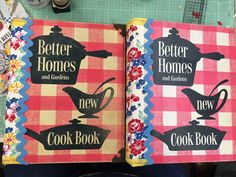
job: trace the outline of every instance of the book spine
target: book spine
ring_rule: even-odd
[[[148,49],[150,44],[148,37],[151,33],[149,26],[153,20],[145,19],[134,19],[129,22],[127,26],[126,47],[127,48],[126,53],[127,66],[126,71],[127,75],[126,96],[126,123],[127,127],[126,134],[126,161],[133,166],[141,166],[151,164],[150,153],[153,151],[149,145],[152,140],[149,138],[151,126],[149,122],[151,120],[152,116],[150,112],[152,105],[149,100],[152,95],[149,89],[152,83],[150,80],[151,73],[151,69],[150,50]]]

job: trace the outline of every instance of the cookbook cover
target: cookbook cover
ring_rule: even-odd
[[[15,19],[12,23],[12,37],[10,45],[11,49],[9,74],[9,85],[7,98],[6,127],[4,141],[4,147],[3,164],[12,164],[57,163],[88,162],[118,162],[123,160],[124,150],[124,110],[125,94],[124,90],[125,80],[124,71],[125,65],[124,54],[124,38],[120,33],[113,25],[93,24],[73,22],[53,21],[43,20]]]
[[[210,162],[229,161],[236,159],[236,96],[235,92],[236,84],[236,38],[234,29],[209,26],[156,21],[151,19],[132,19],[127,26],[127,73],[126,130],[126,159],[132,166],[139,166],[156,163]]]

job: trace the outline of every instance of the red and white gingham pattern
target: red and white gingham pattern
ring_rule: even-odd
[[[96,50],[106,50],[112,53],[112,57],[104,59],[93,57],[87,57],[81,61],[80,69],[77,78],[77,83],[71,86],[77,88],[88,94],[94,92],[98,87],[102,83],[109,78],[115,77],[115,80],[103,86],[100,90],[105,89],[108,87],[113,87],[115,92],[112,100],[108,106],[103,110],[95,115],[100,117],[97,119],[83,119],[81,123],[96,126],[107,130],[111,130],[103,145],[100,149],[90,150],[44,150],[42,144],[28,136],[24,136],[27,140],[25,147],[27,154],[25,158],[27,163],[50,163],[73,162],[111,162],[112,158],[124,147],[124,104],[125,100],[124,89],[125,80],[124,73],[125,66],[124,53],[124,40],[117,30],[114,29],[112,25],[91,24],[72,22],[49,21],[39,20],[34,20],[31,29],[33,33],[32,39],[41,35],[49,35],[51,27],[58,25],[62,30],[63,35],[73,38],[85,46],[85,50],[89,51]],[[80,115],[69,96],[61,89],[69,85],[49,85],[33,84],[29,78],[28,82],[30,87],[26,92],[30,98],[26,102],[28,110],[25,114],[27,120],[24,126],[38,133],[42,131],[56,126],[69,124],[70,120]],[[110,96],[107,93],[106,97]]]
[[[194,82],[192,89],[204,95],[209,95],[214,87],[221,81],[227,78],[229,81],[220,86],[215,93],[224,88],[228,91],[228,98],[226,103],[222,109],[217,113],[212,116],[216,118],[215,120],[197,120],[201,123],[199,124],[217,128],[222,131],[226,131],[225,136],[218,150],[184,151],[170,151],[165,143],[155,138],[151,144],[153,151],[151,157],[155,163],[197,162],[214,161],[228,161],[236,159],[236,38],[234,29],[228,29],[220,27],[215,27],[187,24],[164,22],[159,22],[155,21],[151,26],[154,30],[151,36],[152,40],[162,36],[167,37],[171,28],[175,27],[179,32],[180,37],[191,41],[199,48],[201,53],[219,52],[224,54],[225,58],[219,61],[203,58],[197,63]],[[154,105],[151,111],[153,114],[153,118],[151,122],[154,128],[161,133],[165,132],[178,127],[189,125],[189,121],[194,120],[199,116],[191,104],[187,96],[182,93],[181,90],[188,87],[180,86],[168,86],[154,85],[151,89],[154,95],[151,99],[151,101]],[[221,97],[219,103],[221,103]]]

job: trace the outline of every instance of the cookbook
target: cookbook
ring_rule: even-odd
[[[206,162],[231,161],[236,159],[235,115],[236,61],[236,41],[234,29],[229,28],[171,22],[163,22],[151,19],[136,18],[130,20],[126,26],[126,34],[121,26],[102,24],[97,24],[43,20],[15,20],[12,26],[12,32],[9,77],[9,86],[6,107],[6,127],[4,141],[4,147],[3,164],[11,164],[93,162],[121,162],[125,160],[133,166],[139,166],[162,163]]]
[[[132,19],[127,26],[127,72],[126,118],[126,159],[132,166],[141,166],[145,164],[172,163],[199,162],[207,162],[230,161],[236,159],[236,147],[235,100],[236,70],[235,66],[236,62],[236,38],[234,29],[220,27],[169,22],[162,22],[150,19]]]
[[[93,24],[53,21],[21,19],[14,19],[12,23],[12,37],[10,43],[11,49],[9,74],[9,84],[6,106],[6,126],[4,140],[4,145],[3,164],[30,164],[53,163],[94,162],[119,162],[124,160],[124,145],[125,119],[124,121],[125,83],[124,38],[120,33],[119,29],[113,25]]]

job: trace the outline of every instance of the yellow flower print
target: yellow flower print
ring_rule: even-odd
[[[15,144],[17,140],[16,137],[15,133],[11,132],[9,132],[5,134],[4,137],[4,145],[10,145]]]
[[[10,91],[8,92],[14,93],[18,93],[18,91],[24,86],[19,82],[15,82],[10,85],[9,86],[8,90]]]
[[[20,70],[20,69],[22,66],[22,62],[18,60],[14,59],[15,60],[11,60],[10,63],[10,70],[12,70],[14,72],[18,70]]]

